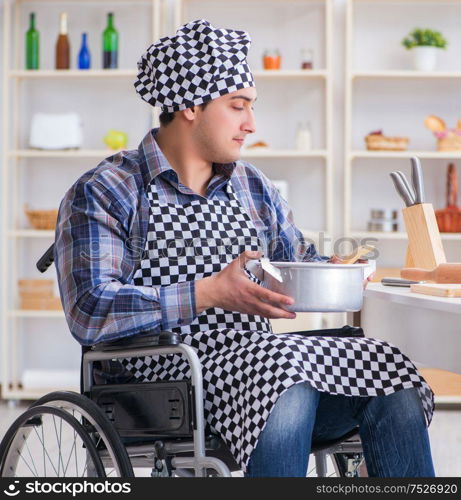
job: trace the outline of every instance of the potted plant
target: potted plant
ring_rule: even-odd
[[[416,28],[405,38],[402,40],[402,44],[406,49],[414,51],[414,69],[422,71],[432,71],[435,69],[437,61],[438,49],[445,49],[447,45],[447,41],[440,32],[429,29]]]

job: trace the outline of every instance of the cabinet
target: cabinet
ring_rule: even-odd
[[[70,335],[62,311],[20,309],[17,283],[20,278],[42,278],[34,264],[54,239],[54,230],[33,230],[24,214],[24,203],[35,209],[56,209],[66,190],[83,173],[111,154],[104,146],[102,138],[110,127],[128,132],[128,148],[135,148],[155,119],[149,106],[137,97],[133,87],[136,72],[136,61],[151,42],[161,36],[165,6],[161,0],[141,0],[136,2],[107,0],[87,1],[27,0],[5,0],[3,24],[3,77],[2,226],[2,397],[6,399],[33,399],[50,390],[35,382],[33,388],[23,387],[23,373],[28,368],[44,373],[52,366],[57,376],[69,370],[76,375],[65,383],[57,379],[55,388],[78,389],[80,350]],[[29,123],[36,112],[61,113],[70,111],[77,112],[83,120],[83,148],[76,150],[36,150],[28,148]],[[101,70],[101,35],[109,11],[114,12],[116,27],[120,35],[119,70]],[[41,65],[39,70],[24,71],[24,38],[29,12],[36,12],[41,45]],[[54,45],[57,36],[59,13],[64,10],[69,14],[69,36],[71,43],[71,70],[54,70]],[[88,31],[93,69],[82,71],[75,69],[81,34]],[[43,277],[53,278],[54,268]]]
[[[425,178],[427,199],[436,209],[445,207],[445,181],[447,164],[452,161],[460,165],[461,151],[437,152],[435,138],[423,124],[425,116],[432,114],[442,117],[449,127],[454,127],[461,114],[459,107],[460,98],[461,68],[458,55],[461,47],[461,38],[456,20],[461,16],[461,4],[460,0],[397,0],[392,2],[381,0],[347,0],[346,12],[345,79],[344,233],[362,242],[376,240],[381,265],[400,267],[404,264],[407,241],[403,220],[399,219],[399,232],[368,232],[367,227],[371,209],[401,210],[403,204],[394,189],[388,173],[395,170],[410,171],[410,156],[421,157]],[[448,50],[440,50],[437,70],[425,73],[411,69],[411,52],[402,47],[401,40],[416,27],[429,28],[440,31],[449,41]],[[383,128],[385,135],[410,137],[408,151],[366,151],[364,138],[370,131]],[[448,260],[459,260],[461,233],[443,233],[442,236]]]

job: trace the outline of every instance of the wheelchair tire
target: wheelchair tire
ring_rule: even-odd
[[[104,468],[97,449],[90,436],[82,425],[70,414],[62,409],[46,406],[34,406],[27,410],[15,420],[8,430],[0,444],[0,477],[83,477],[87,476],[104,477]]]
[[[36,401],[33,405],[48,406],[58,408],[67,412],[77,419],[81,421],[87,431],[92,437],[93,441],[101,456],[105,467],[114,473],[106,474],[111,477],[134,477],[133,469],[125,447],[119,435],[101,408],[94,402],[84,395],[75,392],[67,391],[57,391],[48,394]]]

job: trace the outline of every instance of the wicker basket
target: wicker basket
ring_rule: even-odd
[[[34,229],[41,230],[51,230],[55,229],[57,220],[58,211],[57,209],[47,210],[30,210],[26,204],[25,208],[25,212],[28,218],[30,223]]]
[[[365,137],[366,145],[368,150],[372,150],[377,151],[381,150],[384,151],[403,151],[407,149],[409,141],[409,138],[403,137],[387,137],[381,134],[370,134]]]
[[[437,139],[437,151],[456,151],[461,150],[461,136],[451,130],[445,137]]]

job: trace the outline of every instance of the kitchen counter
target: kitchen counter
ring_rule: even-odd
[[[390,287],[384,286],[379,283],[370,283],[365,291],[363,307],[360,316],[360,324],[363,328],[366,336],[377,338],[387,341],[397,346],[411,359],[428,367],[447,370],[457,373],[461,373],[461,298],[445,298],[419,294],[411,292],[409,288]]]

